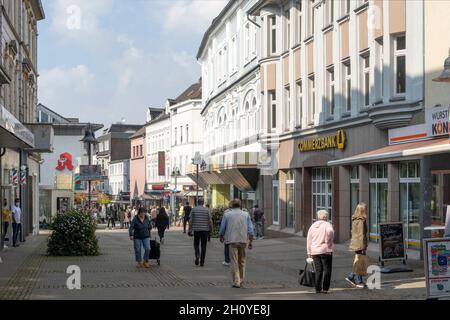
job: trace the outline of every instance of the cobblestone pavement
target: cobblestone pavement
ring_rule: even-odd
[[[135,269],[133,248],[125,230],[98,230],[98,236],[102,255],[95,257],[49,257],[45,255],[46,243],[46,235],[34,237],[24,245],[18,248],[12,248],[0,253],[3,262],[0,265],[0,299],[197,299],[367,299],[425,299],[425,286],[422,261],[411,261],[407,264],[415,270],[410,273],[382,274],[381,290],[356,289],[348,288],[344,279],[351,267],[353,256],[342,248],[335,252],[333,262],[332,291],[327,295],[315,295],[313,289],[299,286],[297,280],[298,269],[303,267],[306,255],[305,250],[305,239],[297,237],[259,240],[254,242],[254,249],[248,252],[246,286],[242,289],[231,288],[231,276],[229,268],[223,266],[223,245],[215,238],[208,245],[205,267],[196,267],[193,262],[193,239],[184,234],[179,230],[170,230],[167,234],[165,244],[161,246],[161,266],[157,266],[153,260],[151,269]],[[78,265],[81,270],[81,290],[69,290],[66,286],[68,275],[66,271],[69,265]]]

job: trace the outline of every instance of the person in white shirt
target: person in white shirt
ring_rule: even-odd
[[[20,236],[18,240],[19,233],[22,236],[21,224],[22,212],[20,208],[20,200],[16,199],[15,203],[16,204],[12,206],[13,229],[13,247],[17,247],[19,246],[18,241],[19,240],[20,242]]]

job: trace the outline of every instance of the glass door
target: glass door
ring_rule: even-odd
[[[406,243],[407,247],[421,248],[420,239],[420,223],[419,219],[420,207],[420,179],[419,162],[409,162],[400,164],[400,207],[401,217],[405,227],[406,237]]]
[[[370,239],[377,242],[379,238],[379,233],[378,224],[387,222],[387,207],[388,189],[387,168],[387,164],[377,164],[375,165],[371,165],[370,172],[370,178],[369,182],[370,186],[370,195],[369,218],[369,225]]]
[[[295,228],[295,187],[294,172],[290,170],[287,174],[286,181],[286,227],[289,228]]]

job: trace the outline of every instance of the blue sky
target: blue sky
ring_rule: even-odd
[[[174,98],[200,77],[200,67],[195,57],[203,35],[212,20],[226,4],[227,0],[42,0],[47,18],[39,23],[39,45],[38,50],[39,76],[39,101],[64,116],[71,117],[79,117],[81,121],[90,121],[108,125],[124,118],[127,123],[144,123],[146,107],[163,107],[167,98]]]

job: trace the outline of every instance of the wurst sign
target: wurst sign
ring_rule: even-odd
[[[336,149],[343,150],[345,147],[345,132],[341,129],[334,135],[310,139],[303,140],[299,142],[298,147],[299,152],[318,151],[328,149]]]
[[[445,107],[437,107],[431,108],[427,111],[426,115],[427,119],[426,118],[428,128],[428,132],[429,136],[433,137],[445,135],[449,135],[449,106]]]

